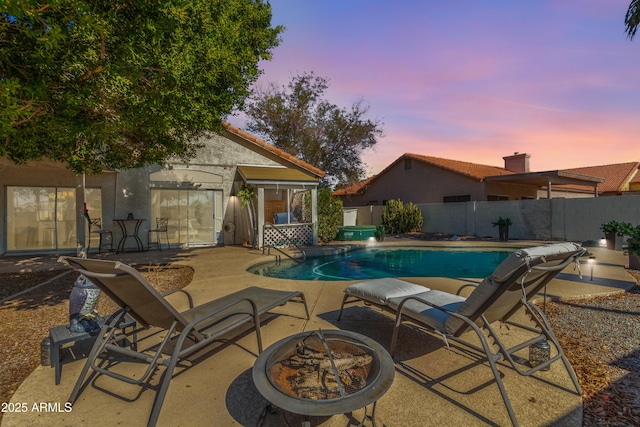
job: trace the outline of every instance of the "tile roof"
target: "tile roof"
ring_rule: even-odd
[[[597,177],[604,178],[604,182],[598,185],[598,192],[618,192],[626,190],[629,182],[640,182],[640,173],[637,172],[640,167],[640,162],[630,162],[624,163],[585,167],[568,169],[564,171]]]
[[[387,170],[405,158],[409,158],[447,170],[481,181],[490,176],[510,175],[515,173],[499,167],[422,155],[405,153],[380,173],[364,180],[335,191],[333,194],[337,196],[358,195],[364,191],[373,179],[381,175]],[[616,192],[623,191],[629,182],[640,182],[640,162],[625,163],[567,169],[563,171],[606,179],[598,187],[599,192]],[[564,185],[558,187],[582,189],[582,187]]]
[[[263,140],[240,129],[226,122],[222,122],[226,130],[233,134],[257,145],[266,150],[320,177],[325,176],[325,172],[318,168],[284,151],[277,148]]]
[[[406,153],[395,161],[378,174],[343,188],[334,191],[334,195],[338,196],[359,195],[364,191],[374,178],[380,176],[393,166],[402,160],[408,158],[460,174],[481,181],[486,177],[491,176],[515,174],[503,168],[449,159]]]
[[[333,192],[333,195],[337,196],[341,196],[354,195],[360,194],[365,190],[368,185],[377,175],[372,175],[372,176],[361,181],[357,182],[345,187],[338,189]]]
[[[410,158],[444,169],[464,175],[477,180],[482,181],[486,176],[506,175],[513,174],[515,173],[500,167],[491,166],[467,162],[428,156],[407,153],[401,157]]]

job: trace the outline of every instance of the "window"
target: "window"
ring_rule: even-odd
[[[7,251],[36,250],[54,250],[75,248],[77,243],[76,230],[76,193],[74,188],[60,187],[7,187]],[[101,189],[85,189],[85,199],[92,218],[101,218],[102,212]]]
[[[469,195],[459,195],[455,196],[446,196],[442,199],[444,203],[449,203],[466,202],[471,201],[471,196]]]
[[[509,197],[507,196],[493,195],[488,195],[487,197],[487,201],[505,201],[509,200]]]
[[[185,246],[200,246],[217,244],[222,229],[223,215],[222,191],[216,190],[176,190],[152,189],[151,194],[152,200],[151,205],[152,213],[151,220],[155,223],[155,217],[168,217],[168,230],[170,244]]]

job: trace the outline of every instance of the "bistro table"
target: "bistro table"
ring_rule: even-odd
[[[129,238],[133,238],[136,244],[138,252],[144,251],[144,247],[142,241],[139,236],[139,231],[141,224],[147,219],[114,219],[113,221],[119,225],[122,235],[118,243],[117,248],[117,253],[124,252],[126,241]]]
[[[270,346],[259,355],[252,369],[252,376],[256,388],[271,405],[291,413],[307,416],[330,416],[338,414],[346,414],[358,409],[365,408],[365,414],[360,426],[368,417],[374,427],[376,403],[387,391],[393,382],[395,371],[394,361],[385,348],[372,339],[354,332],[341,330],[324,330],[299,333],[283,339]],[[305,386],[319,378],[343,378],[337,387],[335,381],[327,382],[317,390],[321,393],[309,395],[309,388],[304,386],[301,395],[295,386],[304,382]],[[291,371],[299,367],[297,363],[302,360],[303,367],[298,370],[302,376]],[[321,357],[324,352],[333,355],[332,361]],[[373,404],[371,416],[367,414],[366,406]],[[327,390],[326,384],[334,390]],[[310,365],[317,361],[317,366]],[[339,375],[331,374],[332,370]]]

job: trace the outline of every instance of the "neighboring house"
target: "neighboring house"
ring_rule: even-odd
[[[452,202],[518,200],[561,197],[592,197],[602,195],[624,194],[626,192],[640,190],[639,162],[540,172],[531,172],[529,168],[530,155],[525,153],[516,153],[511,156],[503,157],[505,164],[504,168],[454,160],[406,153],[378,174],[356,184],[337,190],[332,194],[341,198],[345,206],[383,205],[389,199],[399,199],[406,203],[447,203]]]
[[[274,221],[274,214],[296,210],[297,216],[280,215],[286,219],[276,226],[301,244],[317,244],[316,191],[324,172],[227,123],[223,132],[204,138],[196,156],[188,162],[174,161],[132,170],[106,171],[98,175],[76,176],[62,163],[46,160],[17,166],[6,159],[0,159],[0,202],[5,220],[0,223],[0,253],[36,253],[74,251],[86,232],[84,215],[76,206],[85,206],[91,219],[101,218],[103,227],[114,231],[114,248],[122,236],[113,220],[131,217],[144,219],[138,234],[146,248],[148,229],[155,227],[156,218],[165,217],[169,219],[168,233],[171,246],[191,247],[249,243],[259,246],[274,244],[263,232],[273,227],[266,224]],[[248,208],[242,209],[237,193],[244,186],[253,189],[256,195],[255,212],[250,217]],[[305,193],[309,193],[311,212],[306,212],[303,200]],[[97,236],[91,235],[91,250],[97,250]],[[130,238],[126,248],[136,245]]]

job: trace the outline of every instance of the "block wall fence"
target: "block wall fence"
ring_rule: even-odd
[[[473,235],[479,237],[498,237],[498,229],[491,224],[500,217],[509,217],[513,223],[509,232],[509,239],[574,241],[581,242],[589,240],[600,240],[603,236],[600,225],[611,220],[630,223],[634,225],[640,224],[640,195],[626,195],[589,198],[561,198],[530,200],[522,200],[491,202],[477,201],[441,204],[417,204],[423,215],[423,232],[432,233],[443,233],[459,235]],[[348,207],[357,210],[357,225],[377,225],[381,223],[383,206]]]

